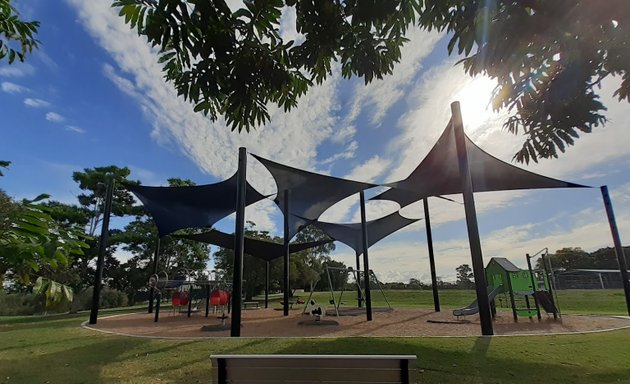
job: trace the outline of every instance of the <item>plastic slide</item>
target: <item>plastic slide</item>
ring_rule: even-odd
[[[556,313],[558,312],[552,300],[551,295],[548,291],[538,291],[534,293],[534,296],[540,306],[548,313]]]
[[[476,300],[466,307],[458,309],[453,310],[453,315],[458,317],[461,316],[466,316],[470,315],[477,314],[479,310],[477,300]],[[497,295],[503,291],[503,286],[501,285],[495,288],[491,287],[487,287],[487,291],[489,291],[488,297],[489,301],[494,300]]]

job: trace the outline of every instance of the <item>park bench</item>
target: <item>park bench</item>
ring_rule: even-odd
[[[217,384],[262,383],[289,383],[296,384],[319,383],[333,383],[337,384],[348,383],[416,383],[414,364],[417,356],[411,355],[211,355],[213,370],[213,383]]]
[[[255,301],[245,301],[242,303],[244,309],[253,309],[251,308],[259,309],[259,302]]]

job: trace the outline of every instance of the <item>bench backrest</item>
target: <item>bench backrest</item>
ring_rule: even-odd
[[[416,356],[410,355],[212,355],[214,384],[235,383],[280,383],[289,382],[293,384],[320,383],[340,384],[345,383],[415,383],[415,367]]]

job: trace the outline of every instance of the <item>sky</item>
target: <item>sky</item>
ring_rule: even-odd
[[[393,74],[364,86],[362,79],[343,79],[337,67],[331,77],[299,100],[299,106],[290,112],[270,106],[271,122],[249,133],[231,132],[221,118],[215,122],[194,111],[164,80],[153,49],[124,23],[107,1],[79,0],[23,0],[16,4],[24,19],[40,20],[40,48],[23,63],[0,64],[0,159],[13,162],[0,181],[0,187],[15,198],[29,198],[48,192],[56,200],[74,204],[80,191],[71,177],[73,171],[114,164],[131,168],[133,178],[147,185],[164,185],[169,177],[189,178],[200,184],[214,183],[230,177],[236,170],[239,146],[268,159],[307,170],[365,182],[384,183],[403,179],[420,163],[447,125],[452,101],[460,101],[466,134],[483,150],[509,163],[524,139],[502,130],[506,112],[493,113],[488,103],[495,84],[486,77],[469,78],[455,57],[448,57],[445,36],[412,28]],[[587,189],[520,191],[475,194],[484,259],[504,257],[525,268],[525,254],[548,248],[551,252],[564,247],[582,247],[586,252],[613,245],[599,188]],[[609,185],[622,242],[630,237],[630,133],[628,129],[628,102],[618,102],[612,95],[620,79],[605,79],[601,91],[609,122],[586,135],[558,159],[518,166],[544,175],[590,186]],[[408,281],[411,277],[430,282],[428,255],[424,219],[370,247],[370,266],[382,281]],[[429,199],[438,277],[452,282],[457,265],[471,264],[463,205],[434,198]],[[248,207],[245,218],[255,222],[257,228],[282,237],[281,212],[269,199]],[[358,194],[335,204],[319,219],[334,222],[359,222]],[[252,156],[248,157],[248,180],[262,193],[274,194],[276,187],[271,175]],[[367,202],[367,220],[376,219],[399,209],[394,202]],[[280,33],[290,39],[300,39],[294,28],[295,15],[289,11],[284,13]],[[333,258],[354,266],[354,251],[338,242]],[[422,202],[401,209],[405,217],[423,218]],[[218,229],[233,232],[233,218],[227,218],[217,224]],[[123,259],[129,256],[120,250],[116,255]],[[123,225],[125,219],[116,219],[113,224]],[[450,197],[461,203],[461,194]],[[378,189],[365,192],[370,198]]]

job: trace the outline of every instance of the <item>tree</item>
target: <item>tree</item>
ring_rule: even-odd
[[[0,176],[4,176],[1,169],[2,168],[8,169],[9,165],[10,167],[11,162],[2,160],[0,160]]]
[[[136,215],[143,215],[142,206],[135,205],[134,197],[124,186],[128,184],[138,185],[138,180],[128,180],[131,172],[129,168],[111,165],[103,167],[86,168],[81,172],[74,172],[72,178],[84,192],[78,196],[79,207],[82,212],[86,213],[87,221],[86,232],[93,240],[89,242],[90,248],[84,255],[76,259],[74,267],[78,268],[78,272],[82,279],[81,288],[87,287],[93,283],[92,275],[94,271],[89,266],[90,262],[97,257],[98,247],[98,242],[96,238],[96,233],[102,221],[103,210],[106,188],[110,179],[115,181],[115,187],[113,194],[111,214],[115,216]],[[115,250],[114,230],[109,232],[112,238],[106,252],[106,259],[112,257]],[[58,209],[57,213],[61,214]]]
[[[344,271],[347,267],[343,262],[333,260],[329,257],[325,256],[321,263],[322,266],[319,278],[319,291],[329,291],[329,282],[328,273],[330,277],[330,284],[332,284],[332,289],[336,291],[347,288],[350,272]],[[362,288],[363,286],[363,274],[359,272],[358,275],[361,280]],[[339,268],[344,270],[334,269],[327,270],[326,267]]]
[[[614,248],[602,248],[590,253],[587,252],[578,247],[565,247],[548,256],[553,269],[564,269],[568,270],[573,269],[612,269],[614,270],[619,268],[618,262]],[[536,262],[536,269],[543,269],[541,257]],[[630,254],[630,247],[623,247],[625,255]]]
[[[179,94],[194,104],[195,108],[214,119],[222,115],[232,129],[249,129],[268,121],[267,104],[275,104],[287,111],[296,106],[298,98],[314,83],[320,83],[332,73],[332,62],[340,62],[343,77],[360,76],[367,82],[392,72],[399,59],[407,28],[415,22],[427,30],[438,30],[449,34],[448,53],[461,55],[465,71],[471,75],[484,74],[499,82],[491,102],[495,109],[507,108],[510,115],[504,126],[511,133],[524,135],[523,147],[513,157],[520,162],[555,157],[572,145],[580,136],[605,123],[605,107],[599,99],[598,90],[603,78],[615,76],[620,84],[615,94],[621,100],[630,101],[630,8],[625,0],[607,0],[604,6],[600,0],[487,0],[387,0],[373,1],[357,0],[335,1],[290,0],[244,1],[244,7],[232,13],[225,1],[201,2],[190,0],[118,0],[113,3],[128,24],[157,48],[166,79],[174,84]],[[284,7],[295,9],[295,30],[304,37],[286,42],[279,34],[279,21]]]
[[[44,267],[56,269],[60,266],[67,266],[74,257],[82,255],[84,249],[89,246],[83,241],[87,238],[81,229],[76,227],[67,228],[54,220],[49,213],[46,206],[36,203],[49,197],[45,195],[41,195],[33,200],[27,200],[20,204],[13,215],[6,219],[9,223],[0,234],[0,280],[9,271],[26,283],[30,282],[31,272],[37,273]]]
[[[565,269],[588,268],[593,268],[592,264],[592,260],[587,252],[578,247],[568,247],[557,250],[554,254],[549,254],[550,261],[554,269]],[[542,258],[537,260],[536,267],[538,269],[542,269]]]
[[[465,289],[469,289],[474,287],[473,276],[473,272],[471,267],[467,264],[462,264],[456,268],[457,276],[456,284],[460,288]]]
[[[112,179],[115,183],[115,188],[113,194],[111,215],[120,216],[138,214],[142,214],[142,207],[133,205],[135,201],[133,195],[123,186],[128,185],[139,185],[138,180],[128,180],[131,172],[129,168],[125,167],[121,168],[113,165],[102,167],[86,168],[81,172],[74,172],[72,177],[74,181],[78,183],[80,189],[87,192],[78,196],[79,205],[90,212],[87,233],[93,237],[102,219],[102,209],[104,202],[107,183]]]
[[[413,21],[419,5],[419,0],[395,0],[377,1],[351,0],[345,2],[297,0],[243,1],[244,7],[232,13],[225,1],[163,0],[120,0],[113,3],[128,24],[148,39],[148,43],[158,47],[159,57],[166,79],[174,84],[179,94],[194,104],[195,111],[200,111],[214,119],[221,115],[232,129],[248,130],[269,120],[267,103],[273,103],[287,111],[296,106],[298,98],[314,84],[323,82],[332,72],[332,62],[340,62],[343,77],[360,76],[367,82],[392,72],[394,63],[400,59],[400,49],[405,41],[404,34]],[[296,30],[305,37],[300,41],[285,41],[278,33],[283,7],[292,7],[296,13]]]
[[[11,5],[11,0],[0,0],[0,62],[8,55],[8,63],[11,64],[17,59],[24,61],[26,54],[31,53],[32,49],[37,48],[38,42],[34,37],[39,27],[39,22],[35,21],[23,21],[19,19],[19,14],[15,8]]]
[[[618,259],[617,258],[615,249],[610,247],[605,247],[607,248],[602,248],[590,253],[591,258],[593,259],[591,268],[596,269],[619,269]],[[622,247],[627,260],[630,253],[630,247],[626,246],[627,247]]]
[[[492,100],[494,109],[507,108],[511,115],[503,125],[509,132],[525,135],[525,142],[515,156],[516,161],[522,162],[558,156],[558,151],[563,152],[583,133],[588,133],[594,128],[605,123],[606,119],[603,113],[606,109],[599,99],[598,90],[603,79],[610,76],[616,76],[620,85],[614,94],[621,100],[630,101],[630,33],[630,8],[626,0],[609,0],[604,3],[598,0],[561,0],[553,1],[531,0],[519,1],[497,0],[486,1],[468,0],[426,0],[420,16],[420,24],[426,28],[447,31],[451,36],[448,46],[449,54],[456,51],[466,57],[460,61],[469,75],[483,74],[499,81]]]

